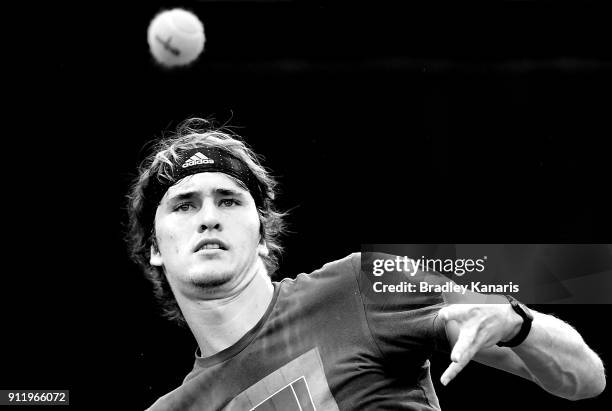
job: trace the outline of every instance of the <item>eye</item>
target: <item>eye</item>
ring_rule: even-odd
[[[239,205],[239,203],[237,200],[230,198],[226,199],[223,199],[219,201],[219,206],[226,207],[231,207],[235,205]]]
[[[173,210],[175,211],[179,211],[184,212],[188,211],[193,207],[192,203],[188,202],[184,202],[176,205]]]

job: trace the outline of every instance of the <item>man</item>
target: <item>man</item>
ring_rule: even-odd
[[[130,229],[128,235],[132,256],[153,282],[168,318],[186,322],[198,343],[194,367],[181,386],[157,400],[150,410],[253,409],[400,409],[427,410],[440,409],[429,374],[429,358],[434,350],[451,352],[451,363],[440,379],[446,385],[472,359],[531,380],[550,393],[573,400],[595,396],[602,392],[605,386],[604,365],[573,328],[554,317],[532,311],[508,297],[474,295],[475,299],[486,298],[486,303],[467,304],[459,294],[416,293],[381,297],[372,292],[370,275],[373,259],[382,256],[357,253],[325,265],[314,273],[298,275],[295,280],[271,281],[281,249],[277,238],[283,231],[283,214],[274,209],[275,182],[253,152],[237,137],[219,130],[201,130],[202,120],[193,119],[183,124],[176,135],[160,141],[143,164],[129,196]],[[434,273],[419,273],[418,280],[440,281]],[[406,279],[399,271],[390,274],[389,281]]]

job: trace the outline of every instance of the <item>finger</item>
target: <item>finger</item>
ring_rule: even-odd
[[[461,329],[456,343],[451,354],[451,358],[452,362],[442,375],[440,380],[443,385],[448,384],[465,366],[472,358],[465,355],[470,352],[469,348],[473,345],[477,332],[477,323],[465,324]]]
[[[481,332],[477,332],[470,345],[466,347],[464,351],[460,353],[457,363],[461,368],[461,369],[470,362],[478,351],[482,348],[483,344],[483,338]]]
[[[469,363],[475,354],[480,349],[481,343],[482,338],[479,338],[477,333],[476,335],[472,340],[472,341],[463,352],[454,355],[460,357],[456,360],[453,360],[449,366],[445,371],[441,377],[441,381],[443,385],[447,385],[451,380],[455,378],[458,373],[462,371],[465,366]],[[470,337],[465,337],[464,341],[466,341]],[[467,335],[467,331],[465,334]]]
[[[452,350],[451,355],[451,360],[454,362],[461,362],[466,352],[468,351],[469,347],[473,345],[478,331],[478,323],[474,321],[464,324],[460,329],[459,334],[456,342]]]
[[[446,385],[464,368],[458,365],[460,364],[453,362],[451,362],[451,363],[447,368],[442,375],[440,379],[441,383],[446,386]]]

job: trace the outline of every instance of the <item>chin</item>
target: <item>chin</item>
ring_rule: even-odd
[[[224,285],[230,282],[233,278],[232,274],[225,272],[207,272],[205,273],[199,273],[195,275],[190,276],[190,282],[194,285],[201,288],[216,288]]]

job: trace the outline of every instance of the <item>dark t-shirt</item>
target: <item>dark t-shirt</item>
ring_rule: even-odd
[[[429,358],[433,350],[449,351],[444,325],[435,319],[443,301],[439,293],[401,292],[375,292],[374,281],[387,284],[424,281],[425,272],[412,277],[399,272],[390,272],[378,277],[372,275],[372,260],[382,256],[356,253],[343,259],[329,263],[314,272],[275,282],[273,298],[266,312],[257,325],[232,346],[210,357],[196,357],[195,365],[180,387],[162,397],[152,406],[150,410],[315,410],[388,409],[401,410],[437,410],[439,406],[429,374]]]

